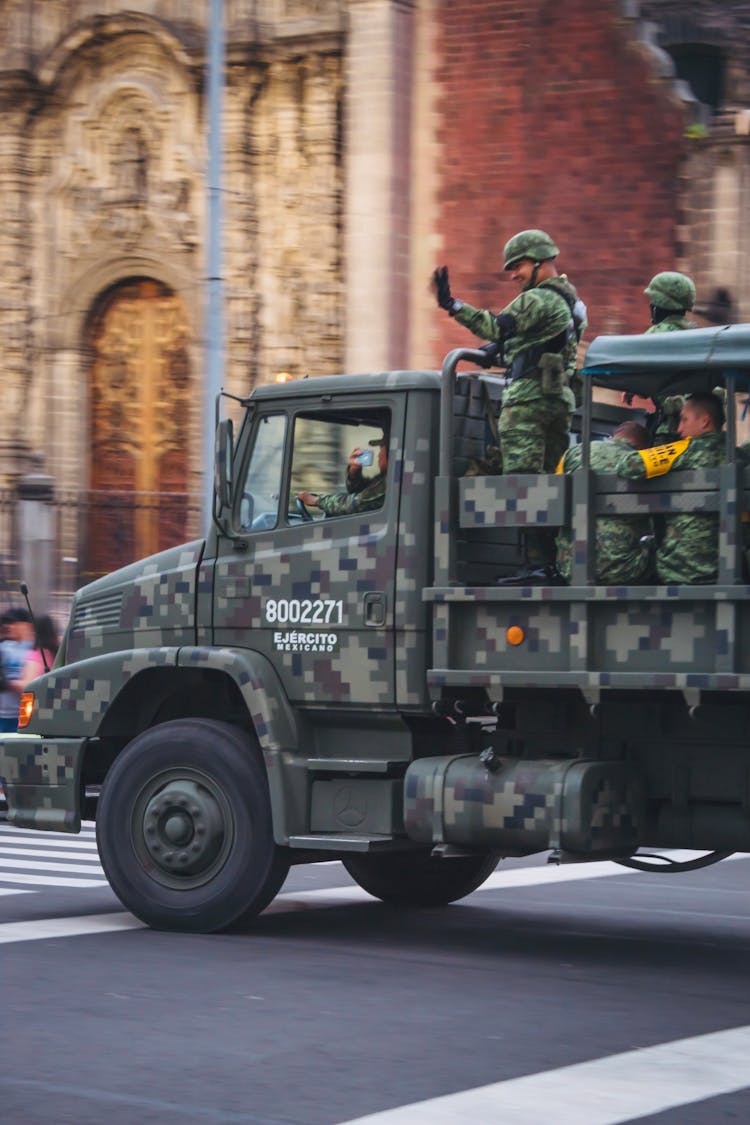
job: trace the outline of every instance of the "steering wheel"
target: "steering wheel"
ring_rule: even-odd
[[[301,499],[297,497],[295,500],[295,505],[297,510],[303,521],[309,522],[313,522],[313,517],[310,512]]]

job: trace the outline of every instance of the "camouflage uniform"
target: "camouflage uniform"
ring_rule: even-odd
[[[716,582],[718,570],[718,514],[675,513],[665,516],[665,535],[656,552],[656,570],[659,581],[666,584],[710,584]],[[724,462],[725,438],[721,433],[711,432],[688,440],[688,446],[671,464],[670,471],[717,467]],[[630,480],[641,480],[647,476],[646,463],[638,451],[633,451],[618,464],[617,475]],[[643,452],[658,456],[659,447]]]
[[[503,473],[532,473],[553,472],[569,443],[569,429],[576,398],[569,384],[574,374],[578,337],[571,329],[573,307],[577,300],[576,291],[564,276],[555,276],[520,294],[497,316],[488,311],[475,309],[465,303],[455,314],[456,320],[481,338],[503,342],[503,358],[512,381],[505,393],[498,423],[502,469]],[[525,539],[526,560],[530,567],[554,564],[554,545],[548,532],[527,531]],[[504,336],[502,321],[511,317],[516,326],[513,335]],[[550,352],[543,351],[549,342]]]
[[[647,329],[645,334],[649,334],[692,329],[697,327],[696,323],[687,319],[682,313],[675,312],[658,323],[652,325]]]
[[[659,395],[653,394],[652,398],[657,408],[657,416],[659,420],[653,431],[653,439],[665,441],[677,437],[680,414],[687,397],[679,394],[673,395]],[[678,331],[696,328],[696,324],[680,313],[674,313],[658,323],[650,326],[647,330],[646,334]]]
[[[646,330],[646,334],[669,332],[692,329],[698,326],[686,318],[686,311],[693,306],[695,299],[695,288],[691,279],[677,272],[666,271],[655,275],[644,292],[652,302],[652,311],[656,306],[668,312],[658,322],[654,323]],[[669,440],[677,437],[680,415],[686,396],[678,395],[652,395],[653,400],[657,408],[657,423],[652,432],[653,439]]]
[[[576,290],[563,275],[540,282],[532,289],[521,293],[497,315],[485,310],[478,310],[465,303],[455,314],[456,320],[482,339],[504,341],[502,319],[511,316],[516,325],[513,335],[505,337],[502,357],[512,381],[504,396],[499,422],[500,440],[504,473],[529,473],[553,472],[568,444],[570,417],[575,405],[575,396],[569,385],[574,374],[578,339],[575,333],[567,331],[571,321],[571,311],[577,300]],[[565,333],[568,337],[561,348],[553,346]],[[551,344],[548,354],[541,346],[547,342]]]
[[[499,345],[495,352],[499,363],[505,365],[510,384],[504,395],[498,426],[500,462],[504,473],[552,473],[568,445],[570,420],[577,399],[571,385],[576,377],[575,366],[577,346],[586,324],[585,307],[564,275],[554,275],[537,280],[540,267],[558,256],[559,249],[544,231],[532,229],[519,232],[504,245],[504,269],[508,271],[526,261],[533,268],[520,294],[498,314],[474,308],[451,295],[447,266],[436,270],[432,278],[438,304],[477,336]],[[554,566],[554,543],[549,531],[527,531],[525,538],[526,563],[529,568]]]
[[[646,580],[650,562],[650,552],[647,544],[641,543],[641,538],[653,532],[648,516],[622,517],[601,516],[596,519],[596,565],[595,582],[607,585],[639,584]],[[614,438],[606,441],[594,442],[590,448],[590,466],[597,474],[615,473],[619,464],[625,456],[633,453],[633,445],[626,440]],[[569,582],[571,577],[572,551],[572,534],[567,528],[560,531],[557,538],[557,566],[563,577]],[[582,447],[578,445],[570,448],[561,461],[558,471],[568,473],[580,470],[582,463]]]
[[[319,494],[317,505],[328,517],[380,509],[384,503],[386,482],[384,474],[380,474],[369,481],[365,480],[361,470],[347,476],[347,491],[329,494]]]

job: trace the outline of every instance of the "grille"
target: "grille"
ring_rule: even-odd
[[[120,613],[122,598],[122,591],[112,594],[107,594],[76,604],[73,621],[73,630],[100,627],[104,628],[118,626],[120,622]]]

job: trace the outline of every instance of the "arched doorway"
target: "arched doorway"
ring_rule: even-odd
[[[152,279],[137,278],[126,281],[106,293],[91,316],[87,329],[87,344],[92,358],[90,380],[90,488],[85,540],[85,580],[89,580],[135,560],[181,542],[186,538],[190,375],[188,353],[188,327],[182,303],[168,287]]]

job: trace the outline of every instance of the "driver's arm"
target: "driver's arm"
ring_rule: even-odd
[[[343,492],[328,494],[319,494],[305,491],[297,493],[296,497],[304,503],[306,507],[316,507],[320,509],[328,516],[347,514],[358,509],[358,494]]]
[[[296,498],[308,507],[318,507],[318,494],[307,491],[295,493]]]

